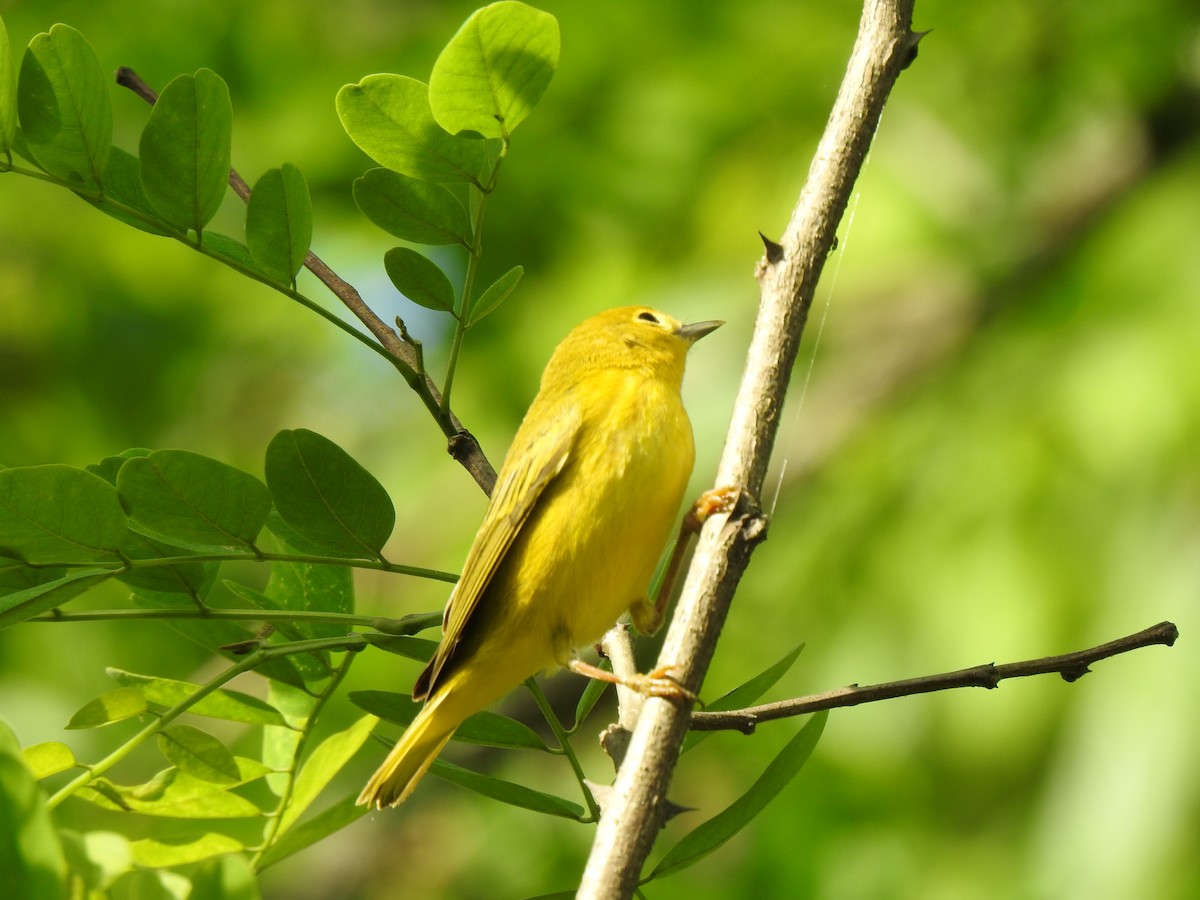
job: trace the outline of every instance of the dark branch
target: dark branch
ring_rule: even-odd
[[[1089,673],[1091,664],[1107,658],[1152,645],[1172,646],[1178,636],[1178,628],[1172,622],[1163,622],[1144,630],[1089,649],[1060,655],[998,665],[986,664],[957,671],[868,686],[853,685],[819,694],[725,712],[693,712],[691,727],[695,730],[737,730],[747,734],[754,732],[757,723],[841,707],[846,707],[900,697],[964,687],[995,688],[1004,679],[1056,673],[1070,683]]]

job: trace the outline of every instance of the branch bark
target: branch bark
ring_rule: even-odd
[[[1005,679],[1057,673],[1067,682],[1074,682],[1090,671],[1090,665],[1104,659],[1152,645],[1172,646],[1179,635],[1177,627],[1172,622],[1162,622],[1143,630],[1089,649],[1059,655],[1003,664],[989,663],[956,671],[867,686],[853,685],[817,694],[735,710],[716,712],[693,712],[691,726],[693,730],[737,730],[747,734],[753,733],[759,723],[828,709],[846,707],[900,697],[964,687],[996,688]]]
[[[913,58],[920,36],[910,30],[913,0],[866,0],[855,45],[837,98],[788,227],[778,245],[771,241],[757,271],[761,294],[759,312],[715,484],[740,487],[739,503],[728,516],[714,516],[706,523],[658,664],[673,666],[685,687],[698,692],[711,659],[734,592],[755,545],[765,537],[766,520],[757,506],[776,434],[780,411],[815,288],[886,100],[900,72]],[[591,899],[631,897],[663,819],[668,785],[691,718],[688,708],[667,699],[647,699],[599,825],[577,896]]]

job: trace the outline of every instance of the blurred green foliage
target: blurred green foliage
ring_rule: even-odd
[[[1200,830],[1199,729],[1194,711],[1200,522],[1200,254],[1200,11],[1184,0],[1121,4],[964,3],[919,2],[916,27],[934,29],[897,87],[821,290],[781,433],[771,531],[741,588],[705,693],[715,697],[803,639],[809,646],[777,696],[1077,649],[1168,618],[1180,624],[1182,642],[1108,661],[1075,686],[1047,678],[834,713],[806,771],[755,824],[711,858],[653,888],[653,896],[808,896],[820,898],[1186,898],[1200,893],[1194,850]],[[646,301],[687,319],[726,318],[731,324],[692,355],[685,393],[697,432],[696,491],[709,486],[754,315],[757,235],[781,233],[842,73],[857,22],[856,4],[807,1],[547,3],[562,25],[563,54],[554,83],[519,135],[488,218],[482,284],[520,263],[526,273],[515,295],[468,336],[456,382],[455,409],[497,463],[555,342],[579,319],[605,306]],[[11,175],[0,184],[0,463],[84,465],[131,446],[188,448],[257,473],[271,434],[306,427],[332,437],[380,477],[398,503],[392,557],[429,568],[457,569],[484,505],[480,491],[444,453],[441,434],[392,370],[317,318],[179,246],[121,227],[68,195]],[[350,185],[369,163],[341,132],[332,101],[339,87],[378,70],[422,75],[474,2],[143,2],[135,11],[114,2],[3,0],[0,11],[17,48],[58,20],[82,31],[108,71],[129,64],[155,85],[207,66],[228,81],[234,109],[234,164],[250,180],[287,161],[303,170],[313,196],[315,249],[387,320],[401,313],[437,371],[448,353],[446,322],[400,301],[379,264],[388,240],[354,209]],[[399,812],[373,815],[266,874],[266,896],[373,898],[391,896],[517,897],[575,884],[589,830],[494,805],[434,780]],[[0,707],[23,744],[54,739],[111,666],[202,681],[213,674],[209,655],[145,624],[26,625],[0,634]],[[707,817],[744,791],[798,726],[711,738],[681,765],[672,796]],[[441,606],[445,587],[389,576],[359,576],[360,611],[400,615]],[[346,681],[352,689],[405,686],[416,671],[367,653]],[[147,111],[141,101],[113,86],[117,143],[132,148]],[[534,760],[465,747],[458,756],[537,780]],[[118,738],[100,732],[71,739],[80,758]],[[343,778],[362,781],[378,759],[362,752]],[[346,702],[327,715],[344,728],[358,716]],[[108,607],[125,602],[117,590],[86,601]]]

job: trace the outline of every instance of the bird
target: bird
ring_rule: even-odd
[[[576,648],[595,643],[627,610],[638,632],[652,633],[661,625],[668,592],[651,602],[647,588],[675,523],[694,462],[694,435],[680,395],[686,356],[693,343],[725,323],[716,320],[687,324],[648,306],[627,306],[600,312],[573,328],[552,353],[535,396],[502,463],[486,512],[446,606],[440,643],[414,685],[413,699],[425,703],[356,800],[358,804],[383,809],[404,802],[462,722],[537,673],[563,665],[594,675],[598,671],[575,659]]]

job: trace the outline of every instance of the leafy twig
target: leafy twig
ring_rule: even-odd
[[[759,723],[835,708],[852,706],[900,697],[964,687],[996,688],[1003,679],[1058,673],[1066,682],[1073,682],[1089,672],[1091,664],[1110,657],[1152,645],[1172,646],[1179,635],[1177,627],[1172,622],[1162,622],[1141,631],[1088,649],[1060,655],[998,665],[990,663],[956,671],[867,686],[852,685],[827,692],[730,711],[692,713],[692,730],[737,730],[747,734],[753,733]]]
[[[338,276],[324,261],[309,250],[303,263],[330,292],[334,294],[367,329],[387,352],[387,356],[433,416],[445,436],[453,441],[467,432],[463,425],[443,401],[441,394],[422,368],[419,345],[400,336],[373,312],[353,286]],[[495,471],[474,438],[464,444],[461,440],[451,448],[451,455],[464,466],[485,492],[489,494],[495,479]],[[153,106],[159,95],[129,67],[120,67],[116,74],[116,83],[127,88]],[[249,200],[250,188],[236,170],[230,169],[229,181],[232,189],[244,202]],[[282,290],[293,299],[307,301],[294,291]],[[310,300],[303,305],[315,307]]]
[[[270,622],[274,621],[335,624],[344,626],[348,629],[355,627],[368,627],[388,635],[412,635],[441,624],[442,612],[421,613],[395,618],[303,610],[233,609],[206,607],[202,609],[119,609],[66,612],[56,609],[47,614],[31,617],[25,621],[54,622],[149,619],[207,619]]]

